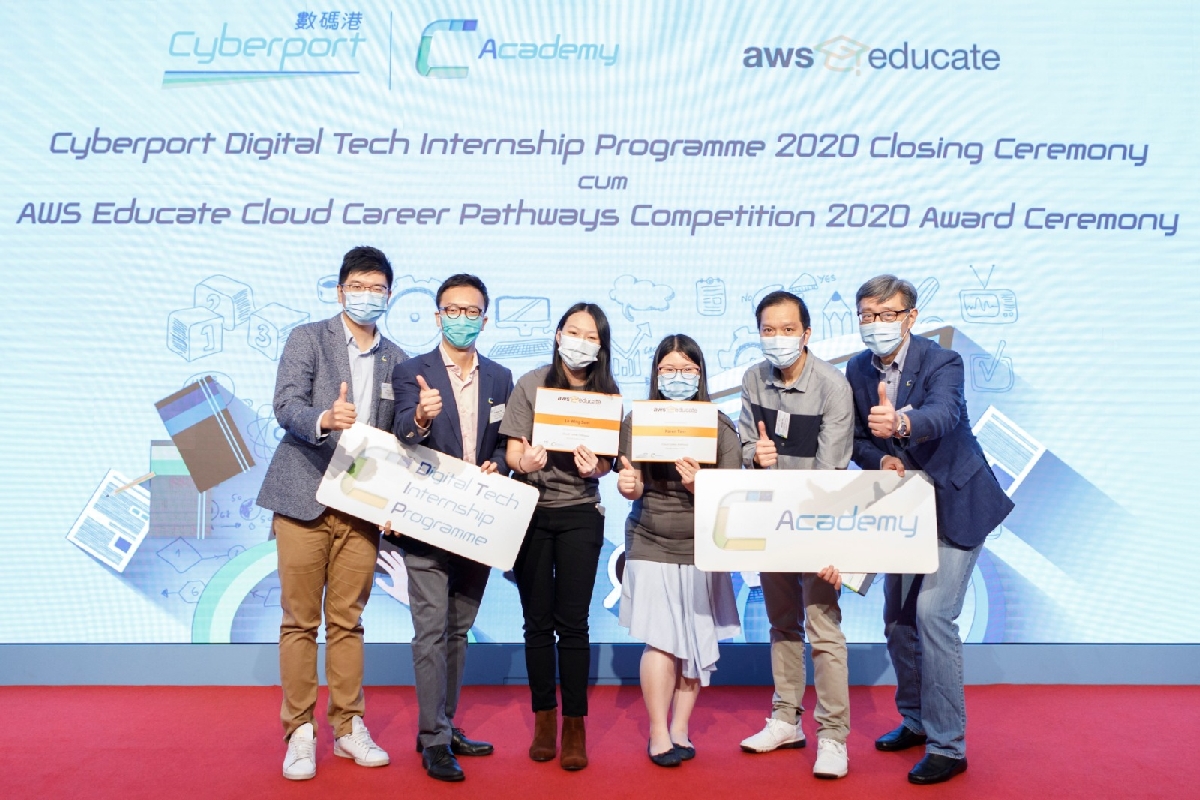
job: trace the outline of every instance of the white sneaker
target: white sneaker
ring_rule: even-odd
[[[379,767],[389,764],[389,755],[374,742],[360,716],[353,716],[352,721],[352,732],[335,740],[334,754],[340,757],[353,759],[357,765],[367,767]]]
[[[315,777],[316,771],[315,751],[316,747],[314,727],[312,723],[306,723],[294,731],[290,737],[283,765],[283,777],[290,780],[307,780]]]
[[[848,771],[848,752],[845,744],[831,739],[819,738],[817,758],[813,770],[814,777],[832,779],[844,777]]]
[[[746,752],[761,753],[770,752],[777,749],[796,749],[805,747],[805,736],[799,724],[792,724],[772,718],[767,718],[765,728],[758,733],[741,741],[741,749]]]

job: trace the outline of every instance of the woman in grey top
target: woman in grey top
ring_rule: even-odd
[[[603,539],[604,520],[599,507],[598,479],[612,470],[611,458],[599,457],[582,444],[572,452],[547,452],[544,447],[531,445],[535,399],[538,387],[620,394],[610,369],[610,333],[605,313],[593,303],[578,303],[570,307],[558,323],[553,363],[521,376],[509,398],[500,433],[509,437],[505,458],[515,477],[539,488],[540,498],[513,568],[523,608],[526,663],[535,720],[534,739],[528,753],[534,761],[547,761],[555,757],[557,732],[556,662],[562,698],[563,725],[560,764],[564,769],[577,770],[587,765],[584,719],[588,712],[586,691],[590,661],[589,610]]]
[[[632,415],[627,415],[621,427],[621,469],[618,479],[619,492],[634,503],[627,522],[627,551],[618,622],[647,645],[641,658],[640,681],[650,720],[649,758],[659,766],[675,766],[694,757],[696,751],[689,738],[689,719],[701,685],[707,685],[719,655],[717,641],[734,637],[740,628],[731,579],[727,573],[703,573],[694,567],[694,482],[701,465],[689,457],[671,463],[644,463],[636,467],[628,461],[632,451]],[[697,343],[685,334],[665,337],[654,356],[649,400],[709,401],[703,355]],[[738,469],[741,465],[741,445],[733,424],[724,414],[718,414],[717,468]]]

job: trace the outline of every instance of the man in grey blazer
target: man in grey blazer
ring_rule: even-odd
[[[385,255],[373,247],[356,247],[345,254],[339,274],[338,298],[344,311],[330,319],[296,327],[288,338],[279,362],[274,399],[275,419],[285,432],[264,478],[256,503],[273,511],[283,614],[279,643],[282,696],[281,718],[288,746],[283,767],[284,778],[301,781],[316,776],[314,709],[317,697],[317,635],[324,609],[326,640],[326,672],[329,691],[328,719],[335,736],[334,754],[370,768],[388,764],[388,755],[374,743],[364,723],[362,613],[371,589],[381,532],[375,525],[318,503],[314,497],[342,431],[359,421],[389,431],[393,424],[392,370],[408,357],[403,350],[382,336],[374,324],[386,309],[394,274]]]

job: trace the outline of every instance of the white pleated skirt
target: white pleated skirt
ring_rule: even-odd
[[[631,559],[625,563],[618,620],[620,625],[628,629],[631,636],[657,649],[672,654],[681,661],[683,677],[701,680],[701,685],[707,686],[719,658],[718,641],[734,638],[741,628],[730,576],[726,573],[705,573],[691,565],[673,564]]]

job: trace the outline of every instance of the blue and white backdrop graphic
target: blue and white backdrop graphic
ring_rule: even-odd
[[[453,271],[482,275],[494,298],[479,349],[520,374],[547,361],[558,316],[577,299],[601,303],[612,321],[615,369],[627,400],[645,397],[650,352],[664,334],[684,331],[700,341],[723,406],[736,415],[741,372],[760,358],[752,310],[758,297],[780,287],[802,294],[812,311],[814,352],[837,363],[859,350],[852,297],[864,278],[892,271],[919,285],[920,330],[963,354],[972,423],[1017,509],[985,545],[960,624],[969,642],[1200,642],[1194,481],[1198,259],[1197,10],[1191,2],[997,3],[379,2],[375,0],[84,4],[50,0],[7,8],[7,78],[0,86],[0,216],[7,287],[0,297],[5,332],[0,377],[0,642],[273,642],[281,613],[268,516],[253,500],[280,433],[270,407],[277,358],[292,326],[336,314],[335,276],[342,253],[358,243],[382,247],[398,270],[384,331],[412,354],[435,345],[433,289]],[[203,493],[196,490],[154,404],[206,376],[214,377],[255,465]],[[609,523],[591,619],[595,641],[628,641],[616,622],[615,570],[627,504],[603,481]],[[364,617],[368,641],[408,641],[412,631],[403,596],[383,569]],[[494,574],[473,635],[477,641],[520,641],[516,587]],[[881,641],[880,594],[845,599],[845,625],[851,641]],[[735,576],[748,641],[767,638],[756,574]],[[153,470],[157,477],[111,503],[111,488]]]

